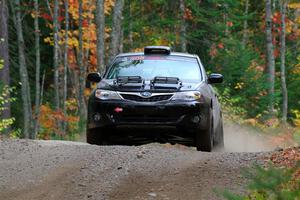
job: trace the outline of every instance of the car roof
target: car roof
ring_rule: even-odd
[[[188,53],[172,52],[168,55],[175,56],[180,56],[193,58],[197,58],[197,55],[190,54]],[[122,53],[116,56],[117,57],[133,56],[143,56],[145,55],[144,52],[133,52],[129,53]],[[166,55],[164,54],[152,54],[153,55]],[[148,55],[152,55],[150,54],[148,54]]]

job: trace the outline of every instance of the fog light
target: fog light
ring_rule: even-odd
[[[196,116],[192,117],[192,122],[195,123],[199,123],[200,121],[200,117],[199,116]]]
[[[101,115],[99,113],[95,113],[93,117],[94,121],[100,121],[101,119]]]

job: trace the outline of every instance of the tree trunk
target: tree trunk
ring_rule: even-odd
[[[244,20],[243,29],[243,36],[242,43],[243,47],[245,47],[247,43],[248,37],[248,20],[247,18]],[[244,16],[246,17],[248,17],[249,9],[249,0],[246,0],[245,5],[245,9]]]
[[[69,26],[69,1],[67,0],[64,1],[65,9],[65,35],[64,54],[64,62],[63,81],[63,98],[62,105],[63,111],[65,118],[67,115],[66,105],[67,95],[67,83],[68,65],[68,52],[69,48],[68,44],[69,36],[68,38]],[[63,122],[63,135],[66,133],[67,123],[65,122]]]
[[[12,9],[14,17],[14,22],[16,27],[17,35],[18,48],[19,64],[19,70],[21,81],[22,86],[21,87],[21,92],[23,104],[23,114],[24,122],[23,133],[25,138],[29,138],[31,134],[30,134],[32,126],[32,117],[31,100],[29,82],[25,56],[25,46],[23,33],[22,22],[20,4],[20,0],[15,0],[13,6],[12,4]]]
[[[281,20],[281,24],[282,30],[280,36],[281,45],[280,52],[281,66],[280,64],[281,74],[281,80],[282,100],[282,120],[285,124],[287,120],[288,102],[288,95],[286,83],[286,75],[285,77],[286,69],[285,65],[286,47],[286,24],[285,20],[286,18],[287,2],[286,0],[282,0],[280,3]]]
[[[129,31],[128,41],[129,45],[129,50],[131,51],[133,47],[133,33],[132,28],[133,30],[132,25],[132,12],[131,8],[132,10],[131,6],[132,8],[131,3],[133,2],[128,2],[129,9],[128,7],[129,13],[129,23],[128,27]]]
[[[113,12],[113,24],[111,36],[111,40],[109,52],[109,62],[113,61],[112,60],[118,53],[121,35],[122,18],[122,14],[124,5],[124,0],[118,0],[115,2],[115,6]]]
[[[105,69],[104,70],[105,63],[104,65],[105,55],[105,21],[104,4],[104,0],[97,0],[96,16],[97,32],[97,68],[99,72],[103,72]]]
[[[78,55],[79,73],[79,106],[80,118],[83,122],[85,120],[86,116],[86,105],[84,96],[85,82],[85,69],[83,61],[83,19],[83,4],[82,0],[79,0],[79,50]]]
[[[268,79],[269,89],[269,99],[270,97],[269,104],[269,110],[271,115],[274,115],[274,98],[275,78],[275,66],[274,51],[274,47],[272,41],[272,17],[271,4],[271,0],[266,0],[265,8],[266,12],[266,45],[267,49],[266,53],[267,57]]]
[[[184,17],[185,11],[185,2],[184,0],[180,0],[180,43],[181,51],[186,53],[187,49],[186,32],[186,22]]]
[[[40,59],[40,38],[39,19],[39,4],[38,0],[34,0],[35,18],[34,17],[35,36],[35,41],[36,61],[36,68],[35,83],[36,87],[35,98],[35,124],[33,133],[32,138],[35,139],[37,134],[38,134],[39,124],[38,115],[39,117],[40,107],[40,64],[41,66]]]
[[[124,30],[122,26],[121,29],[120,33],[121,32],[120,34],[119,45],[118,44],[119,48],[118,53],[123,53],[124,45],[123,41],[124,39]]]
[[[0,78],[1,82],[5,85],[10,85],[10,73],[9,64],[8,35],[8,18],[9,14],[7,5],[6,0],[2,0],[1,2],[0,0],[0,60],[3,60],[4,64],[2,69],[0,71]],[[2,111],[2,115],[0,117],[3,119],[7,119],[11,117],[10,108],[10,103],[8,103],[3,106],[7,109]]]
[[[59,86],[59,63],[60,65],[59,56],[59,34],[58,36],[59,30],[58,18],[59,12],[59,2],[58,0],[54,0],[54,11],[53,18],[54,36],[54,76],[54,90],[55,96],[54,101],[55,107],[57,111],[60,109]]]

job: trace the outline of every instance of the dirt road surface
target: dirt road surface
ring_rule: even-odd
[[[168,144],[150,144],[136,147],[122,146],[102,146],[88,145],[84,143],[52,141],[9,140],[0,142],[0,200],[44,200],[109,199],[193,199],[207,200],[222,199],[214,190],[228,189],[240,193],[244,193],[243,186],[247,181],[241,176],[240,171],[244,168],[250,166],[255,162],[259,162],[267,153],[260,152],[275,148],[268,144],[265,139],[259,136],[254,136],[238,126],[228,125],[226,131],[225,149],[210,153],[198,152],[194,149],[178,145],[173,146]]]

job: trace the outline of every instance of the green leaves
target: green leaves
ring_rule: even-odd
[[[252,168],[248,169],[244,171],[244,176],[250,180],[248,187],[248,195],[240,196],[227,191],[222,192],[223,197],[229,200],[297,200],[300,196],[300,190],[299,188],[300,184],[300,180],[294,178],[294,174],[298,171],[300,166],[299,164],[289,169],[287,168],[277,168],[270,164],[267,168],[257,165]]]
[[[14,98],[10,98],[10,95],[13,90],[7,86],[3,86],[5,87],[0,87],[0,116],[2,115],[3,111],[4,111],[8,108],[5,107],[5,105],[15,100]],[[9,127],[13,124],[15,120],[14,118],[4,119],[1,118],[0,121],[0,134],[2,133]]]

